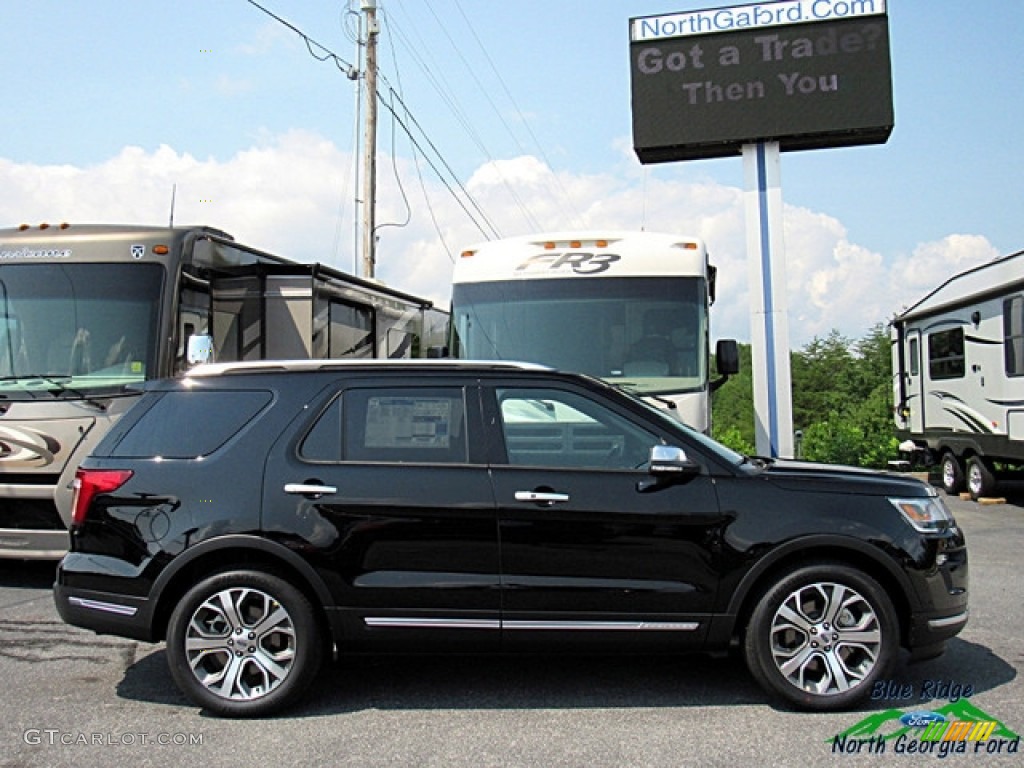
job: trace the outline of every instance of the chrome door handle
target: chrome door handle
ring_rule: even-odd
[[[568,502],[570,498],[568,494],[549,492],[525,491],[517,491],[514,496],[517,501],[539,503],[551,505],[555,503]]]
[[[333,486],[317,484],[289,483],[284,485],[284,490],[286,493],[300,495],[318,496],[337,493],[337,488]]]

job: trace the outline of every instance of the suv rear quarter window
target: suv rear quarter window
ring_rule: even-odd
[[[112,457],[134,457],[193,458],[211,454],[237,433],[271,402],[272,394],[267,391],[235,391],[230,392],[212,391],[169,391],[147,411],[111,452]]]

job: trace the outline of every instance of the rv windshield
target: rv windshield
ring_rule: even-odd
[[[640,394],[665,394],[702,390],[706,384],[705,352],[707,343],[706,312],[702,302],[705,291],[702,277],[666,277],[582,278],[454,284],[452,305],[453,355],[463,359],[500,359],[539,363],[565,370],[581,372],[621,384]]]
[[[0,397],[11,399],[53,396],[72,397],[108,392],[145,379],[147,371],[152,370],[156,355],[155,332],[164,268],[155,264],[125,264],[79,263],[56,266],[47,264],[0,264]]]

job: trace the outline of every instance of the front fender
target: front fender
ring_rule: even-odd
[[[739,629],[738,625],[749,612],[752,601],[775,580],[774,573],[792,569],[792,563],[836,560],[846,562],[861,568],[877,578],[879,574],[891,583],[897,585],[900,592],[913,602],[909,607],[913,612],[919,608],[917,594],[910,580],[891,556],[867,541],[839,535],[821,534],[799,537],[779,545],[757,561],[743,576],[731,595],[728,605],[714,618],[709,634],[709,645],[728,645]],[[894,595],[894,602],[902,602]]]

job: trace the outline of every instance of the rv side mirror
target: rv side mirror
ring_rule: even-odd
[[[193,335],[188,338],[186,357],[187,363],[191,366],[206,363],[213,362],[214,358],[214,349],[212,336],[208,335]]]
[[[716,345],[716,364],[717,372],[723,376],[730,376],[739,373],[740,367],[738,347],[737,342],[733,339],[720,339]]]

